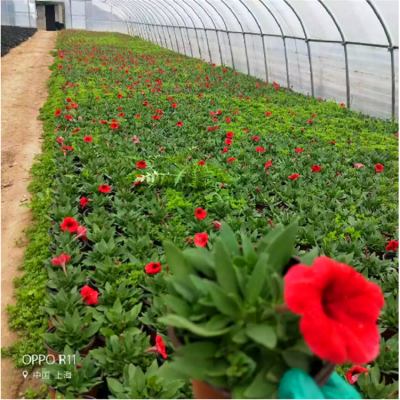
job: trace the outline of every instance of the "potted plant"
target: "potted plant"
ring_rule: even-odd
[[[50,318],[50,316],[58,320],[59,317],[65,317],[66,313],[73,314],[76,309],[80,315],[84,314],[87,308],[83,300],[82,296],[77,289],[77,287],[75,287],[66,293],[62,288],[56,295],[48,294],[47,299],[45,306],[43,309]],[[49,328],[51,328],[53,325],[49,317]]]
[[[46,371],[46,374],[42,374],[42,380],[49,386],[51,398],[55,400],[57,392],[65,396],[65,398],[77,398],[87,396],[91,396],[95,397],[97,393],[98,387],[102,382],[102,374],[100,369],[94,363],[90,355],[82,358],[78,351],[74,352],[69,346],[65,346],[62,353],[66,356],[64,363],[49,363],[44,366],[43,371]]]
[[[139,303],[134,306],[128,311],[124,310],[119,299],[117,299],[112,307],[105,310],[104,314],[96,311],[93,316],[96,321],[100,322],[101,325],[100,332],[102,340],[105,344],[105,338],[115,335],[119,336],[121,334],[128,336],[140,332],[139,327],[141,323],[138,317],[142,308],[142,303]]]
[[[97,310],[104,311],[113,306],[116,300],[119,299],[124,310],[129,310],[133,306],[139,302],[143,295],[143,289],[136,287],[131,287],[127,285],[123,281],[120,285],[115,284],[111,285],[108,281],[105,285],[104,289],[100,288],[100,292],[99,305],[97,306]]]
[[[106,347],[91,350],[90,354],[93,356],[97,365],[101,367],[107,377],[119,377],[123,372],[124,366],[132,363],[132,364],[143,367],[148,367],[155,358],[154,354],[151,352],[145,352],[150,346],[149,339],[144,332],[139,331],[139,332],[129,335],[120,334],[119,337],[115,335],[108,338],[106,338]]]
[[[56,319],[51,317],[51,321],[54,327],[48,329],[46,333],[42,334],[48,353],[53,355],[57,361],[60,353],[66,345],[70,346],[74,351],[78,351],[85,356],[95,343],[95,336],[101,326],[101,322],[93,322],[92,312],[88,312],[85,316],[80,316],[78,310],[76,310],[72,315],[67,312],[63,318],[60,317]]]
[[[219,237],[216,241],[211,252],[202,247],[181,251],[168,241],[164,245],[168,264],[172,272],[168,279],[168,294],[164,298],[170,313],[160,318],[159,322],[168,325],[171,339],[178,352],[178,359],[170,364],[170,368],[182,376],[192,379],[193,390],[196,398],[276,398],[280,380],[289,368],[299,368],[310,374],[320,386],[325,385],[336,364],[348,361],[355,363],[367,363],[379,354],[379,332],[375,324],[384,303],[381,289],[375,284],[369,282],[351,267],[324,257],[317,257],[317,251],[310,252],[301,259],[292,259],[298,224],[294,223],[285,228],[277,225],[256,246],[242,233],[240,247],[234,233],[227,224],[222,224]],[[345,337],[357,337],[357,345],[349,343]],[[357,305],[367,312],[352,312]]]
[[[185,398],[180,390],[185,384],[185,382],[180,380],[173,380],[173,381],[163,378],[162,373],[165,366],[158,367],[157,362],[155,360],[144,373],[140,367],[132,364],[126,365],[123,372],[122,382],[113,378],[107,378],[107,385],[112,394],[109,398],[112,399],[138,399],[142,398],[153,399],[174,399]]]
[[[167,334],[167,326],[158,322],[158,317],[166,314],[167,308],[162,298],[158,296],[154,296],[151,306],[147,307],[145,312],[143,314],[139,319],[144,325],[143,329],[146,333],[150,335],[150,340],[152,345],[155,345],[156,334]]]

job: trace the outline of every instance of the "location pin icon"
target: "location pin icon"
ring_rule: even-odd
[[[28,375],[28,370],[27,372],[26,370],[22,372],[22,374],[24,378],[25,380]]]

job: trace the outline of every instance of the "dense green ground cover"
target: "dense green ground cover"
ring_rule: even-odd
[[[20,342],[10,351],[16,359],[27,351],[35,352],[41,346],[36,339],[47,323],[46,315],[58,316],[53,323],[72,318],[80,329],[86,330],[85,322],[107,339],[107,347],[92,350],[93,362],[105,372],[106,377],[122,377],[124,365],[135,364],[145,369],[154,361],[154,353],[141,354],[150,345],[147,337],[137,329],[142,323],[156,329],[167,345],[169,358],[174,356],[164,328],[155,319],[166,311],[159,296],[165,292],[164,275],[167,271],[161,242],[168,238],[181,248],[194,246],[195,234],[206,233],[210,249],[218,233],[218,222],[225,221],[237,232],[244,232],[255,242],[279,223],[288,224],[298,218],[300,227],[297,242],[298,255],[317,246],[319,253],[344,261],[383,288],[387,303],[380,320],[382,331],[398,328],[398,290],[397,255],[386,249],[391,240],[398,241],[398,125],[349,111],[346,107],[297,94],[274,83],[267,84],[227,68],[212,65],[171,52],[138,39],[116,34],[65,31],[60,34],[50,87],[50,97],[43,110],[45,122],[45,154],[34,168],[33,205],[38,220],[26,257],[24,278],[18,281],[18,305],[11,309],[11,326],[25,329],[30,340]],[[397,370],[398,353],[396,337],[378,360],[380,370],[393,375]],[[78,291],[89,282],[92,290],[100,291],[100,297],[83,302]],[[376,383],[362,388],[365,397],[386,397],[394,390],[375,392]],[[164,381],[164,396],[187,396],[186,387],[169,388]],[[45,276],[43,267],[47,267],[49,297],[46,310],[38,309],[43,304]],[[162,272],[146,275],[145,267],[152,262],[161,263]],[[46,337],[61,352],[66,336]],[[69,343],[74,350],[80,350],[87,344],[86,340],[73,338]],[[81,385],[61,389],[81,394]],[[62,253],[68,255],[64,272],[59,258]],[[206,211],[206,217],[199,220],[198,207]],[[109,382],[110,389],[117,392],[123,389]],[[153,305],[135,306],[142,299]],[[152,391],[145,396],[157,396]]]

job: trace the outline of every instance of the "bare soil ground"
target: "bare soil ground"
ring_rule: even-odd
[[[1,59],[1,217],[1,346],[7,346],[11,344],[18,338],[17,333],[8,330],[8,314],[4,311],[6,306],[14,301],[13,294],[14,288],[12,282],[15,277],[21,274],[18,268],[22,261],[25,247],[25,239],[23,231],[31,222],[31,214],[29,208],[20,206],[31,199],[26,188],[30,181],[29,171],[35,155],[41,151],[41,144],[42,122],[38,121],[39,110],[44,104],[48,95],[48,90],[46,84],[50,77],[51,72],[48,67],[54,62],[50,52],[55,48],[56,32],[38,31],[32,38],[13,49]],[[13,361],[9,359],[1,359],[1,399],[16,399],[21,391],[28,386],[37,386],[39,382],[30,378],[24,379],[21,370],[14,369]]]

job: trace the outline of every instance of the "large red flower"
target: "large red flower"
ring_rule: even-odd
[[[196,233],[194,237],[194,244],[199,247],[204,247],[207,245],[208,241],[208,234],[206,233]]]
[[[267,170],[272,166],[272,161],[270,160],[265,164],[264,168]]]
[[[64,253],[63,253],[58,257],[54,257],[52,260],[52,264],[55,266],[61,266],[65,274],[66,272],[65,265],[71,258],[72,257]]]
[[[311,168],[311,169],[313,173],[319,172],[323,169],[321,167],[317,165],[313,165]]]
[[[89,198],[84,197],[80,198],[80,205],[82,208],[86,207],[86,206],[89,202],[91,200],[87,199]]]
[[[195,215],[198,220],[202,220],[206,218],[207,216],[207,214],[205,210],[199,207],[195,211]]]
[[[311,267],[299,264],[291,268],[285,277],[285,286],[284,297],[287,305],[291,311],[302,316],[300,323],[300,329],[308,346],[321,359],[340,364],[348,361],[358,364],[365,364],[375,359],[379,352],[380,335],[376,323],[384,303],[382,292],[378,285],[367,281],[362,275],[346,264],[340,263],[326,257],[317,257]]]
[[[105,193],[105,194],[110,192],[111,191],[111,187],[108,185],[104,184],[102,185],[98,188],[99,192],[104,193]]]
[[[230,131],[231,132],[227,132],[226,134],[227,138],[232,139],[234,137],[234,133]]]
[[[93,142],[93,137],[89,136],[85,136],[83,139],[84,142],[89,142],[87,143]]]
[[[397,250],[399,247],[399,242],[395,240],[390,240],[392,241],[389,241],[386,247],[386,250],[389,251],[397,251]]]
[[[161,272],[162,268],[160,263],[158,262],[151,262],[145,266],[145,272],[148,274],[156,274],[160,272]]]
[[[73,218],[69,217],[65,217],[62,222],[60,226],[61,230],[63,231],[68,230],[69,233],[73,233],[77,231],[78,227],[79,226],[78,221]]]
[[[183,122],[182,121],[178,121],[176,124],[176,126],[181,127],[183,126]]]
[[[296,148],[295,151],[297,153],[299,153],[304,152],[304,149],[300,148]]]
[[[288,179],[292,180],[296,180],[301,176],[298,174],[293,174],[289,176],[288,175]]]
[[[62,112],[61,109],[57,109],[54,114],[56,116],[60,116]]]
[[[138,161],[136,164],[138,168],[145,169],[146,167],[147,166],[145,161]]]
[[[112,124],[111,122],[110,128],[114,130],[118,129],[119,126],[120,125],[114,122]]]
[[[381,172],[384,170],[384,166],[381,164],[376,164],[375,167],[376,172],[380,173]]]
[[[264,153],[266,150],[262,147],[257,147],[255,148],[256,152],[260,153]]]
[[[231,163],[237,160],[236,159],[235,157],[229,157],[227,160],[228,163]]]
[[[98,295],[99,293],[87,285],[83,287],[80,292],[83,298],[87,305],[96,305],[98,302]]]

